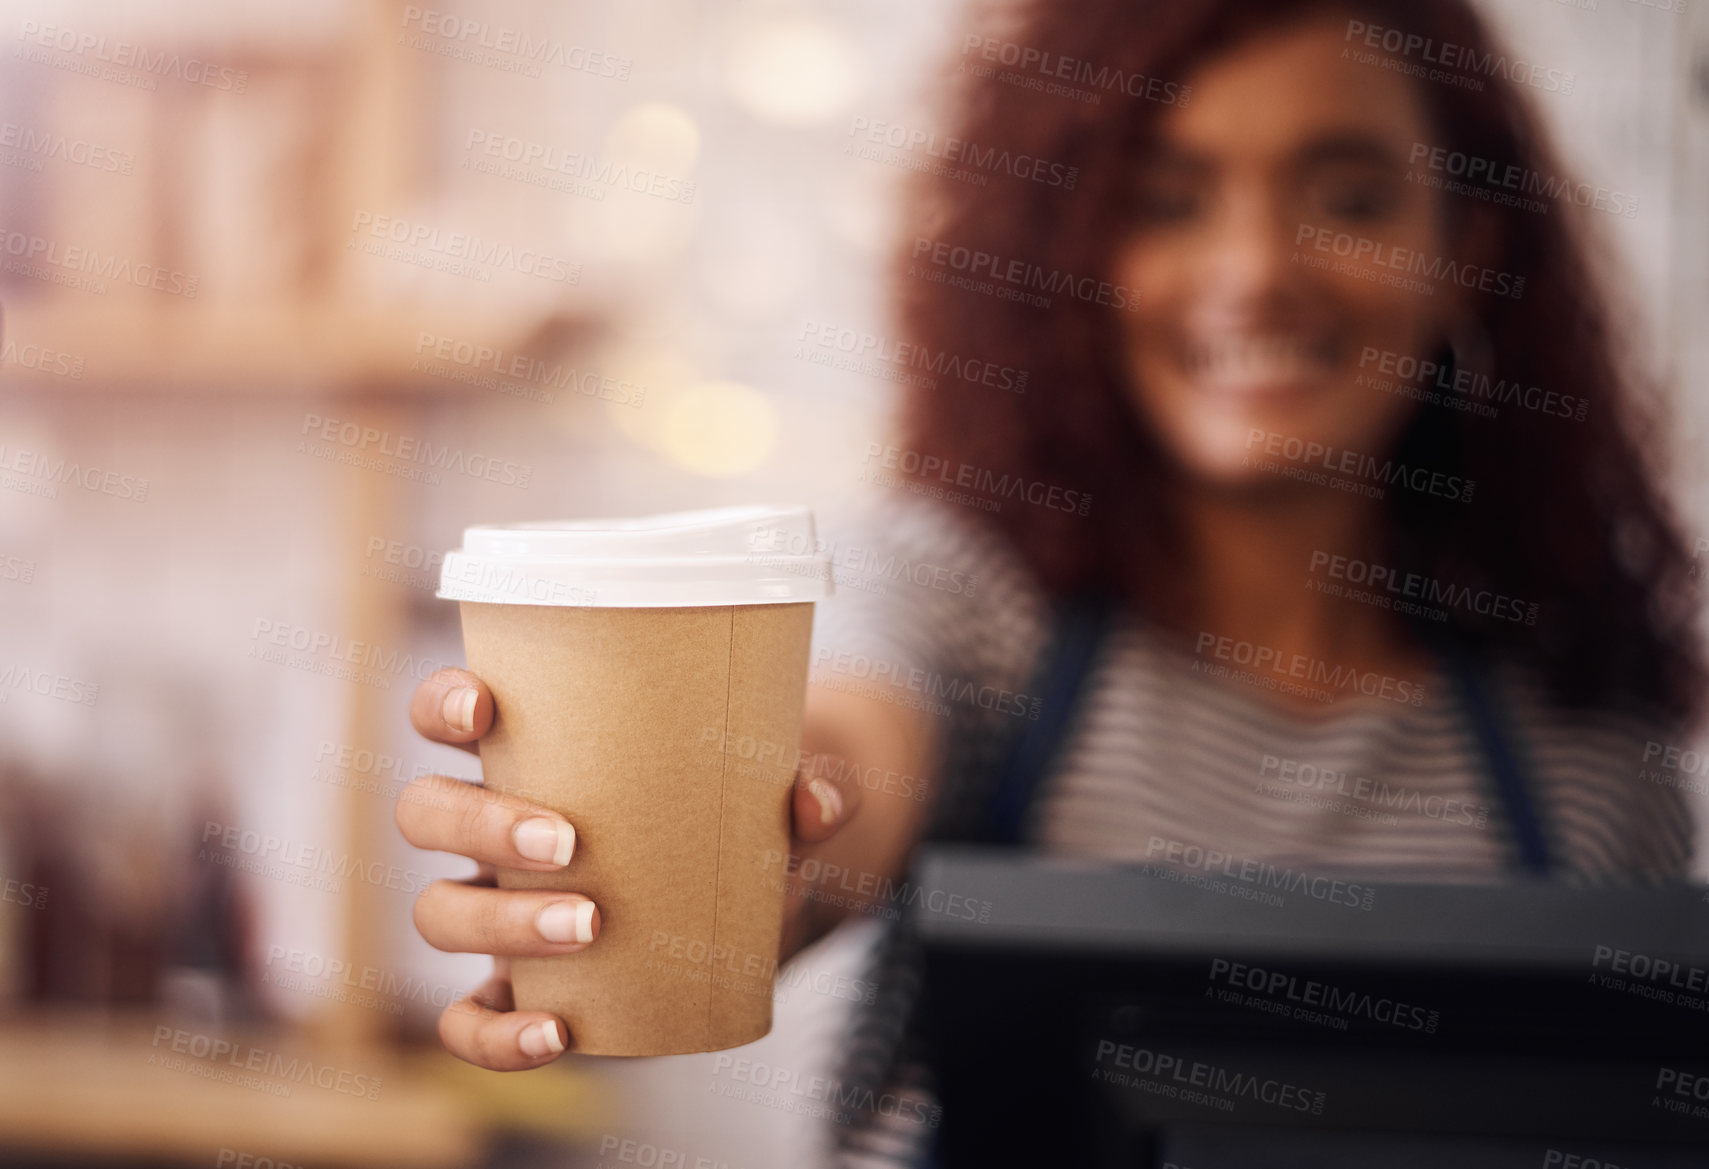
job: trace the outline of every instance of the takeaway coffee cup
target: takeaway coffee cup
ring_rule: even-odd
[[[790,794],[797,763],[813,605],[832,591],[828,560],[818,549],[811,512],[803,507],[750,506],[623,519],[475,526],[443,561],[439,597],[459,601],[467,665],[489,685],[495,698],[495,723],[479,745],[486,785],[556,809],[578,830],[574,857],[561,873],[498,870],[500,887],[561,889],[587,894],[601,909],[601,934],[586,950],[566,956],[513,958],[511,968],[517,1008],[552,1011],[568,1021],[571,1051],[609,1055],[660,1055],[718,1050],[752,1042],[769,1033],[789,846]]]

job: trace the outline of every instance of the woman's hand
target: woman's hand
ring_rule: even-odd
[[[558,813],[528,801],[440,775],[413,780],[399,796],[395,818],[404,837],[416,847],[457,853],[477,861],[477,872],[470,880],[435,880],[415,902],[414,921],[420,935],[437,950],[494,954],[494,974],[478,989],[448,1006],[439,1019],[439,1033],[446,1048],[461,1059],[494,1070],[522,1070],[548,1063],[567,1048],[565,1021],[550,1013],[515,1011],[507,960],[513,955],[567,955],[597,943],[599,908],[580,894],[546,890],[498,890],[495,867],[551,873],[574,861],[575,828]],[[470,749],[492,725],[494,705],[490,690],[472,672],[443,668],[417,688],[410,706],[411,723],[426,739]],[[793,837],[799,845],[827,840],[847,823],[859,803],[860,786],[797,778],[792,797]],[[794,936],[805,900],[788,896],[784,937]]]

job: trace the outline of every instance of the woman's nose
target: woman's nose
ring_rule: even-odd
[[[1203,257],[1206,274],[1216,292],[1239,299],[1263,300],[1284,294],[1298,281],[1301,269],[1295,258],[1297,251],[1295,240],[1298,224],[1290,222],[1287,212],[1277,201],[1259,194],[1246,194],[1228,200],[1205,244],[1208,253]]]

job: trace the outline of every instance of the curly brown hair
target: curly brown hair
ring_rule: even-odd
[[[937,464],[903,467],[924,479],[964,464],[1091,495],[1086,515],[1057,506],[1009,506],[975,514],[1006,536],[1053,597],[1100,590],[1162,617],[1179,612],[1181,581],[1167,570],[1182,546],[1171,498],[1171,463],[1129,403],[1116,308],[1089,283],[1045,310],[1018,299],[996,299],[912,273],[918,251],[946,244],[1108,283],[1116,240],[1128,221],[1128,176],[1159,116],[1191,95],[1182,84],[1206,58],[1252,37],[1327,13],[1347,17],[1349,46],[1406,72],[1451,46],[1461,83],[1417,80],[1440,147],[1550,177],[1566,174],[1493,36],[1465,0],[1194,0],[1099,0],[1023,5],[1003,38],[968,37],[962,48],[948,134],[1018,158],[1050,160],[1073,184],[995,173],[983,184],[946,170],[915,176],[910,205],[915,227],[900,243],[893,271],[901,339],[931,352],[976,356],[991,366],[1027,371],[1028,385],[1017,395],[968,377],[909,388],[902,403],[900,444]],[[1537,666],[1557,700],[1569,705],[1635,700],[1682,719],[1697,715],[1706,679],[1690,553],[1657,480],[1659,394],[1625,363],[1581,210],[1562,198],[1543,211],[1480,203],[1495,220],[1500,258],[1489,266],[1527,278],[1522,298],[1482,297],[1477,324],[1488,341],[1485,372],[1585,403],[1580,419],[1505,408],[1495,418],[1419,404],[1393,456],[1477,481],[1476,502],[1461,508],[1411,492],[1389,492],[1384,555],[1403,569],[1536,603],[1534,627],[1455,608],[1448,622],[1420,632],[1523,655]],[[1443,368],[1457,358],[1444,344]]]

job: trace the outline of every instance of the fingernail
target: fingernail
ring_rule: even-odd
[[[821,824],[831,824],[838,818],[842,809],[842,798],[840,792],[826,780],[816,778],[809,781],[808,788],[821,805]]]
[[[473,720],[475,708],[478,698],[478,691],[471,687],[459,687],[448,692],[442,701],[442,718],[455,732],[468,733],[473,730]]]
[[[519,823],[512,834],[518,852],[527,859],[563,866],[569,862],[574,849],[575,833],[573,827],[566,821],[542,817],[534,817]]]
[[[588,900],[554,902],[543,908],[537,916],[536,922],[539,933],[548,941],[563,943],[573,942],[586,943],[594,940],[597,909],[593,902]]]
[[[519,1044],[524,1054],[532,1058],[538,1058],[551,1054],[562,1053],[565,1049],[564,1043],[558,1032],[557,1021],[547,1020],[536,1025],[525,1028],[519,1035]]]

